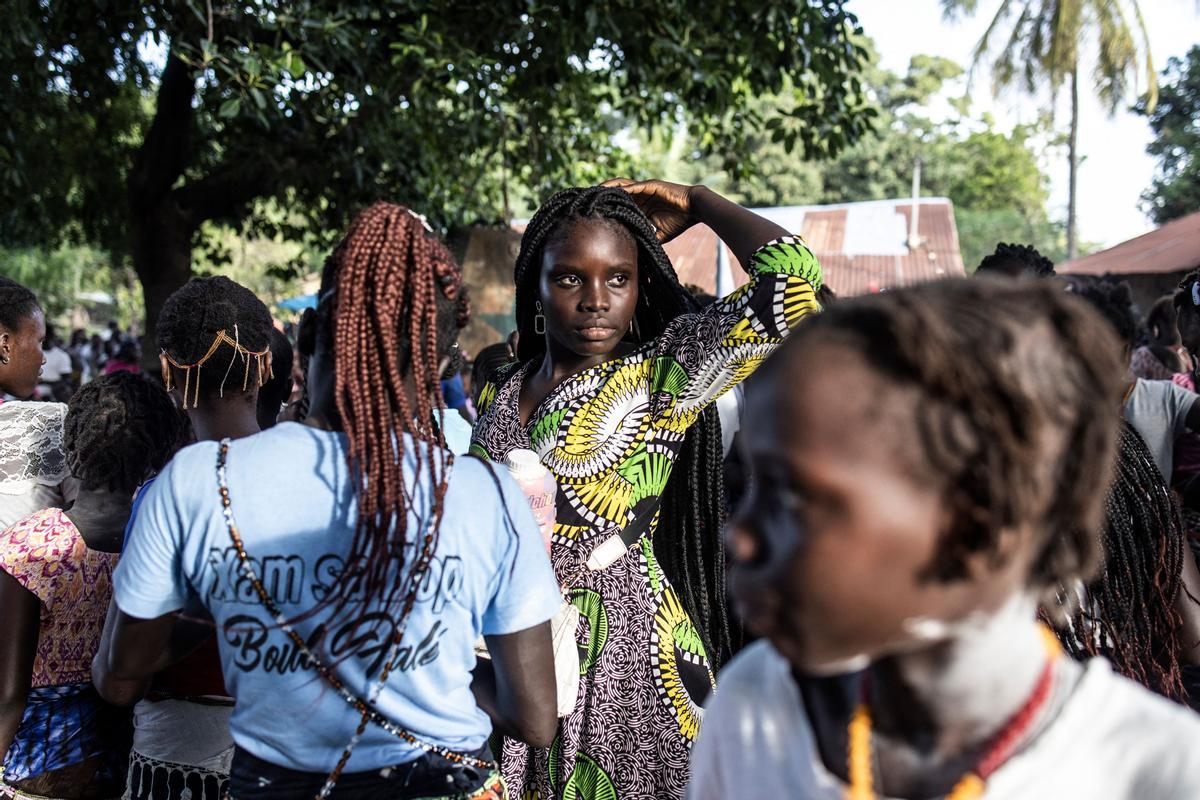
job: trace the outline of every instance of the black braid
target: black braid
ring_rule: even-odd
[[[183,441],[184,429],[183,417],[161,385],[144,375],[117,371],[87,383],[72,397],[64,423],[64,442],[68,465],[85,490],[105,488],[131,495],[141,483],[165,466]]]
[[[1186,701],[1180,666],[1182,620],[1173,602],[1182,589],[1181,572],[1185,550],[1185,538],[1178,507],[1143,440],[1128,422],[1122,422],[1114,480],[1107,494],[1103,541],[1105,560],[1102,572],[1087,586],[1083,607],[1076,611],[1071,622],[1071,633],[1059,632],[1067,651],[1079,659],[1101,654],[1110,660],[1116,671],[1172,699]]]
[[[36,296],[32,291],[13,280],[0,275],[0,325],[11,332],[15,332],[20,328],[22,321],[40,309]]]
[[[740,636],[726,610],[723,527],[727,512],[720,425],[716,409],[709,409],[689,428],[662,498],[660,523],[654,537],[654,551],[668,579],[673,583],[703,642],[715,670],[740,646]],[[519,337],[518,358],[522,363],[543,358],[546,340],[533,329],[542,256],[547,245],[568,234],[575,223],[584,220],[603,222],[631,237],[638,250],[638,297],[633,324],[640,343],[661,335],[669,323],[680,315],[699,311],[698,304],[680,282],[650,222],[626,192],[615,188],[569,188],[557,193],[539,208],[525,231],[515,266],[516,314]]]

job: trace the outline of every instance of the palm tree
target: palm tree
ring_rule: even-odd
[[[1079,119],[1079,75],[1082,51],[1089,45],[1095,45],[1095,67],[1092,77],[1094,91],[1112,116],[1144,74],[1147,82],[1146,105],[1152,109],[1157,100],[1157,84],[1144,20],[1137,0],[1003,0],[974,50],[972,71],[991,56],[995,39],[1007,30],[1007,41],[990,62],[994,94],[1014,84],[1032,95],[1049,86],[1051,107],[1065,81],[1068,85],[1071,101],[1070,131],[1068,140],[1069,182],[1067,237],[1069,259],[1077,256],[1076,218],[1077,138]],[[945,17],[975,14],[979,0],[940,0]]]

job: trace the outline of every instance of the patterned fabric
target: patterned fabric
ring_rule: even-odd
[[[91,661],[97,649],[112,591],[111,576],[119,555],[90,550],[77,529],[60,509],[48,508],[28,516],[0,534],[0,567],[38,598],[41,604],[40,628],[31,686],[39,687],[90,681]]]
[[[102,701],[90,683],[78,683],[69,685],[35,688],[28,695],[23,717],[3,764],[4,786],[0,788],[0,797],[14,794],[11,785],[43,777],[36,785],[45,784],[76,787],[85,784],[94,788],[103,796],[106,789],[117,795],[124,780],[131,737],[131,728],[128,711],[111,707]],[[51,772],[65,775],[56,783]]]
[[[1149,347],[1144,346],[1135,349],[1131,357],[1130,371],[1134,376],[1149,380],[1171,380],[1175,373],[1162,363]]]
[[[523,427],[518,412],[519,390],[533,363],[500,373],[481,393],[481,410],[471,452],[501,462],[512,448],[533,448],[559,481],[557,512],[551,558],[560,581],[577,571],[595,546],[653,504],[664,489],[687,430],[707,405],[747,377],[805,316],[819,309],[814,295],[822,280],[817,260],[798,238],[786,237],[761,247],[751,259],[749,283],[703,311],[673,320],[661,336],[623,358],[607,362],[571,376],[548,395]],[[689,752],[700,726],[703,700],[713,687],[713,676],[700,638],[672,587],[655,560],[650,538],[646,538],[605,571],[587,574],[566,589],[581,615],[578,637],[581,666],[580,696],[573,714],[562,719],[550,749],[534,750],[506,739],[501,766],[517,798],[680,798],[688,779]]]

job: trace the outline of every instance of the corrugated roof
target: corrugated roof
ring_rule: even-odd
[[[1167,223],[1153,231],[1098,252],[1062,263],[1056,269],[1058,273],[1088,275],[1166,273],[1186,271],[1200,267],[1200,211]]]
[[[890,200],[820,206],[797,206],[753,209],[788,230],[801,233],[822,264],[826,283],[840,295],[857,295],[964,273],[951,202],[944,198],[920,198],[919,247],[910,251],[907,240],[912,204],[911,200]],[[718,254],[719,240],[707,226],[696,226],[665,247],[683,283],[695,284],[710,293],[717,294]],[[746,282],[744,271],[735,267],[729,272],[735,286]],[[726,250],[725,257],[733,264],[733,255]]]

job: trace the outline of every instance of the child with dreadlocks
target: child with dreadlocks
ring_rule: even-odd
[[[488,459],[503,460],[513,448],[533,448],[558,481],[557,513],[551,557],[565,595],[579,610],[580,686],[575,711],[561,720],[552,748],[537,750],[509,741],[505,743],[504,774],[518,796],[554,797],[581,794],[625,800],[680,797],[686,784],[691,744],[700,726],[701,704],[713,686],[713,674],[737,643],[725,610],[723,547],[720,534],[725,514],[721,432],[713,401],[749,375],[804,317],[818,308],[813,295],[822,282],[817,260],[796,236],[703,187],[619,180],[602,187],[559,191],[537,211],[524,234],[515,269],[519,362],[483,387],[473,450]],[[702,311],[679,283],[661,245],[698,222],[706,223],[730,246],[749,275],[749,284]]]
[[[225,684],[237,702],[229,725],[235,744],[228,795],[237,800],[388,797],[496,799],[505,794],[485,741],[493,727],[538,745],[550,742],[556,707],[549,620],[561,604],[536,523],[516,483],[477,459],[454,460],[433,420],[440,401],[439,382],[470,314],[460,271],[444,245],[405,207],[380,202],[361,213],[324,267],[317,311],[304,319],[297,346],[308,362],[309,411],[303,425],[286,421],[253,437],[196,444],[180,453],[147,493],[114,580],[118,608],[105,668],[118,679],[140,679],[176,656],[170,647],[177,616],[193,586],[217,626]],[[486,638],[493,666],[476,669],[474,645],[480,634]]]
[[[750,425],[743,433],[752,473],[751,493],[731,524],[731,590],[748,624],[767,638],[747,648],[725,671],[697,746],[689,798],[782,798],[870,800],[877,797],[1018,800],[1049,797],[1178,800],[1200,796],[1200,766],[1190,750],[1200,719],[1114,673],[1102,658],[1082,664],[1063,657],[1057,639],[1037,621],[1038,603],[1054,603],[1060,586],[1088,579],[1099,560],[1103,493],[1115,450],[1122,368],[1116,337],[1089,306],[1049,283],[950,281],[840,302],[797,332],[760,371],[747,394]]]
[[[90,680],[90,663],[97,648],[111,593],[111,575],[118,558],[135,488],[165,464],[182,441],[184,423],[165,391],[145,376],[122,373],[99,378],[82,387],[69,402],[64,433],[67,462],[81,489],[70,509],[48,508],[34,513],[0,533],[0,622],[6,638],[0,656],[0,753],[6,753],[0,773],[0,797],[116,798],[124,787],[130,740],[128,711],[120,712],[101,701]]]

